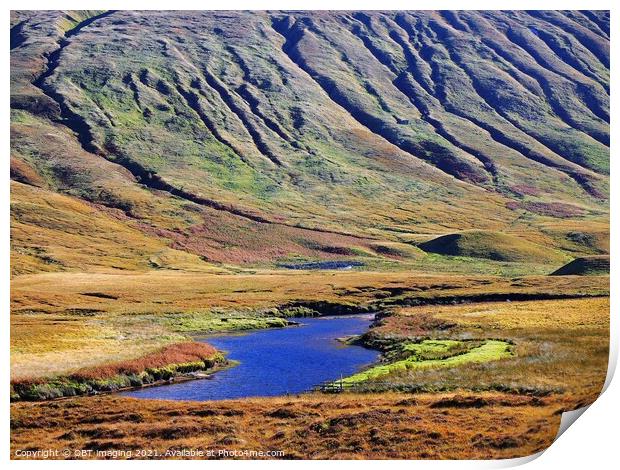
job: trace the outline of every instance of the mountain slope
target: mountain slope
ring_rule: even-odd
[[[534,243],[574,251],[569,235],[587,223],[605,224],[608,212],[609,128],[609,15],[603,12],[233,12],[80,12],[13,12],[11,22],[11,178],[19,183],[12,199],[21,205],[46,190],[90,204],[104,218],[117,213],[117,223],[173,250],[187,251],[192,269],[206,269],[206,262],[253,263],[293,258],[386,257],[381,243],[411,243],[460,230],[511,231]],[[35,255],[37,245],[59,253],[56,239],[36,235],[45,218],[34,210],[32,218],[15,209],[14,221],[31,230],[13,230],[13,249]],[[63,254],[49,269],[119,268],[109,253],[92,254],[99,236],[87,233],[74,249],[101,259],[93,264]],[[37,271],[39,263],[15,258],[14,273]],[[130,265],[152,267],[149,253],[134,251]]]

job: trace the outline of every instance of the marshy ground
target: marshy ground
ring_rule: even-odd
[[[14,283],[12,327],[12,373],[69,374],[76,369],[145,356],[167,344],[185,340],[193,329],[221,331],[228,318],[235,318],[232,328],[265,327],[267,322],[294,312],[321,308],[342,313],[382,309],[373,327],[358,340],[381,350],[388,372],[365,382],[378,384],[374,393],[308,394],[297,396],[197,403],[142,400],[112,396],[78,397],[49,402],[16,402],[11,405],[13,450],[50,448],[127,449],[153,448],[163,457],[167,450],[185,448],[283,449],[287,458],[490,458],[523,456],[543,449],[553,441],[562,411],[577,408],[596,400],[606,376],[609,334],[608,276],[552,276],[510,279],[496,278],[420,276],[396,273],[340,272],[283,274],[275,272],[259,275],[186,277],[180,274],[125,276],[120,284],[119,277],[66,275],[63,293],[48,294],[58,273]],[[512,353],[481,361],[459,361],[439,367],[388,367],[402,358],[403,349],[430,341],[454,345],[496,343],[508,344]],[[38,366],[42,361],[51,364],[47,371]]]

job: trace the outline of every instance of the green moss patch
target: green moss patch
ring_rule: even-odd
[[[207,333],[233,331],[243,331],[248,330],[286,327],[290,323],[284,318],[278,317],[274,315],[267,315],[257,314],[253,315],[249,312],[236,312],[215,312],[214,314],[190,313],[166,314],[159,320],[177,332],[185,333],[192,332],[202,332]]]
[[[389,363],[376,366],[342,380],[343,384],[350,384],[368,381],[400,371],[428,368],[455,367],[471,363],[487,362],[512,357],[511,345],[505,341],[493,340],[488,340],[481,342],[475,342],[451,340],[426,340],[419,343],[410,343],[403,346],[398,353],[408,357]]]

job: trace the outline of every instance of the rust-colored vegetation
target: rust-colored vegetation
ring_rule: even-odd
[[[70,396],[95,394],[103,391],[108,392],[130,387],[137,387],[154,383],[173,380],[179,377],[185,377],[190,373],[207,370],[224,363],[223,357],[211,346],[205,343],[185,342],[170,345],[136,359],[114,362],[93,367],[82,368],[68,375],[50,377],[20,378],[11,381],[11,395],[13,400],[42,400]]]
[[[71,399],[56,403],[19,403],[12,406],[12,432],[11,449],[93,449],[92,458],[105,458],[105,454],[97,455],[95,451],[123,449],[134,451],[151,450],[150,458],[176,458],[174,449],[283,451],[283,459],[308,459],[484,459],[522,457],[542,450],[550,445],[557,431],[563,402],[557,399],[494,393],[476,393],[462,392],[455,394],[422,394],[414,395],[391,393],[360,395],[314,395],[201,403],[140,400],[110,396]]]
[[[171,345],[137,359],[124,361],[101,366],[83,369],[77,371],[71,375],[78,379],[101,379],[121,374],[127,374],[138,373],[150,368],[157,368],[164,367],[171,364],[179,364],[210,359],[218,352],[215,348],[205,343],[191,342],[184,342]]]

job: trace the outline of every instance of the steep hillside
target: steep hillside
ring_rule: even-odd
[[[361,257],[368,263],[408,263],[425,256],[412,245],[438,235],[465,230],[510,231],[525,243],[550,248],[559,257],[532,261],[563,264],[561,252],[592,255],[592,239],[598,254],[608,238],[609,134],[609,13],[599,12],[251,12],[20,11],[11,14],[11,115],[12,241],[14,274],[53,270],[183,269],[211,270],[210,263],[247,264],[276,263],[281,261]],[[416,269],[432,269],[431,263],[420,263]]]

